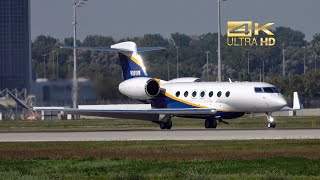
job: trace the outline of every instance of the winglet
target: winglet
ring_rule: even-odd
[[[294,92],[293,97],[293,110],[300,110],[301,108],[299,97],[297,92]]]
[[[7,91],[7,93],[18,105],[19,106],[24,109],[30,109],[28,110],[33,109],[29,107],[24,103],[12,94],[11,92]]]

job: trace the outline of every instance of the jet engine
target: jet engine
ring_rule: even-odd
[[[156,96],[160,93],[160,87],[159,83],[155,80],[151,78],[143,77],[136,77],[138,78],[134,78],[126,80],[119,84],[119,91],[123,94],[131,98],[139,100],[147,100],[151,99]]]

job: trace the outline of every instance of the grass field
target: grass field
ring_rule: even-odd
[[[320,179],[320,140],[251,140],[249,141],[153,141],[131,142],[56,142],[22,143],[0,143],[0,179]],[[112,120],[81,120],[59,121],[0,121],[0,130],[57,130],[61,131],[70,130],[82,130],[159,129],[158,125],[146,121]],[[277,127],[284,128],[312,128],[312,121],[317,122],[315,127],[319,127],[320,122],[318,117],[276,117]],[[266,117],[246,117],[228,121],[231,125],[219,124],[219,128],[266,128]],[[173,118],[173,128],[203,128],[203,120]]]
[[[250,141],[170,141],[138,142],[56,142],[34,143],[0,143],[0,175],[1,179],[87,179],[91,178],[100,179],[320,179],[320,140],[252,140]]]
[[[0,130],[99,130],[122,129],[159,129],[158,125],[147,121],[125,120],[99,119],[94,120],[65,120],[27,121],[0,121]],[[320,127],[320,117],[276,117],[277,127],[282,128],[303,128]],[[267,124],[266,116],[258,117],[245,116],[237,119],[230,120],[226,120],[231,124],[227,125],[222,123],[218,124],[218,128],[266,128]],[[173,118],[173,129],[186,128],[204,128],[204,120],[199,119],[193,119]],[[315,126],[312,126],[312,121],[316,122]]]

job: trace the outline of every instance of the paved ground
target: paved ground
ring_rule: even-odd
[[[184,130],[145,130],[111,131],[107,131],[73,132],[18,132],[0,131],[0,142],[28,142],[51,141],[128,141],[151,140],[239,140],[262,139],[320,139],[320,129],[249,129],[231,129],[209,130],[201,129],[203,130],[188,129]]]

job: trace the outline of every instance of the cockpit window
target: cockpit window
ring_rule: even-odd
[[[278,89],[274,87],[272,88],[274,92],[275,93],[280,93]]]
[[[265,93],[274,93],[273,88],[271,87],[264,87],[263,89]]]
[[[258,93],[280,93],[278,89],[275,87],[255,87],[255,92]]]
[[[263,93],[263,92],[262,88],[258,87],[255,87],[255,92],[258,93]]]

